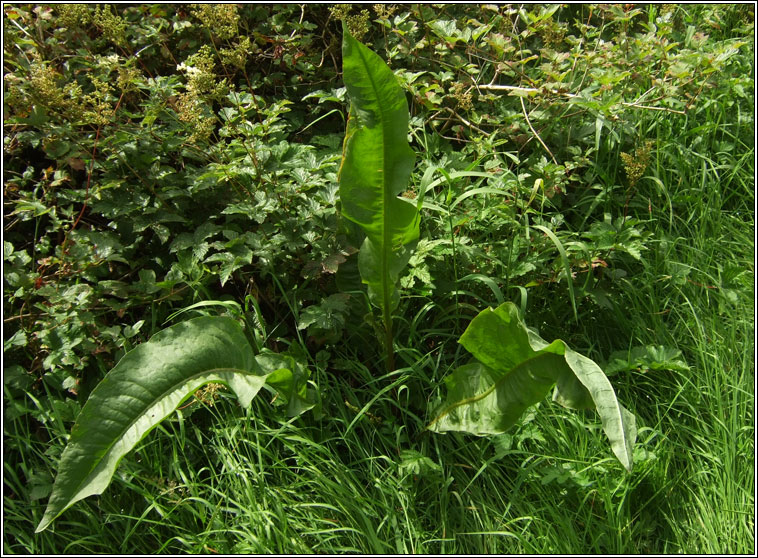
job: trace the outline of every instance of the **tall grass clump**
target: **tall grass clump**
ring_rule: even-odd
[[[81,6],[4,5],[4,447],[4,553],[49,554],[295,554],[755,554],[755,190],[754,7],[750,5],[349,5]],[[246,408],[220,383],[208,382],[122,457],[107,491],[80,500],[37,534],[75,419],[107,372],[169,325],[234,320],[271,380]],[[602,422],[594,412],[569,411],[548,397],[532,406],[505,432],[484,437],[427,430],[448,394],[445,379],[472,358],[458,341],[479,312],[509,302],[542,339],[559,339],[599,364],[638,426],[631,473],[610,453]],[[350,99],[341,74],[343,26],[390,67],[409,110],[407,139],[417,161],[399,195],[418,211],[418,227],[382,313],[363,284],[358,259],[362,238],[344,215],[338,182]]]

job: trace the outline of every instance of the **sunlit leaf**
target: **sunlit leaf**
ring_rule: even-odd
[[[344,144],[343,158],[339,176],[339,185],[343,216],[360,226],[366,237],[361,248],[358,263],[363,282],[368,285],[370,300],[381,309],[396,307],[398,298],[395,286],[400,273],[407,263],[419,236],[419,219],[418,204],[400,196],[408,186],[415,156],[407,141],[408,121],[408,107],[405,95],[393,73],[380,57],[356,40],[344,29],[343,50],[343,76],[351,104],[350,114]]]
[[[567,407],[576,409],[595,408],[598,412],[614,453],[627,470],[632,469],[632,454],[636,433],[635,417],[618,403],[614,390],[604,373],[594,361],[573,351],[560,339],[549,344],[527,328],[519,318],[516,306],[508,302],[495,309],[486,309],[473,319],[460,339],[460,343],[477,359],[471,363],[460,367],[445,379],[448,392],[446,401],[429,427],[434,431],[461,431],[479,435],[500,434],[512,427],[527,408],[541,401],[555,385],[554,400]]]
[[[315,405],[314,398],[306,393],[307,373],[297,369],[293,359],[278,355],[263,354],[255,357],[241,327],[233,319],[222,317],[201,317],[175,325],[160,332],[150,340],[126,354],[93,391],[74,424],[68,444],[62,455],[50,500],[36,532],[43,531],[58,516],[76,502],[88,496],[102,493],[109,483],[121,459],[156,426],[173,412],[200,387],[211,382],[228,385],[236,395],[241,405],[247,408],[262,386],[268,382],[286,399],[291,414],[297,414]]]

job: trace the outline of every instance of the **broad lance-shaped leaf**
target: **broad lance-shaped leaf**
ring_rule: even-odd
[[[269,381],[288,401],[288,410],[296,414],[314,406],[313,400],[304,393],[307,373],[298,368],[291,356],[262,354],[255,357],[241,327],[233,319],[222,317],[200,317],[170,327],[156,334],[147,342],[127,353],[92,392],[73,426],[68,444],[61,457],[57,475],[46,511],[36,530],[40,532],[72,504],[88,496],[102,493],[109,483],[121,459],[147,434],[199,388],[211,382],[225,383],[233,390],[242,406],[247,407],[263,385]]]
[[[380,57],[352,37],[343,26],[343,78],[351,104],[339,177],[339,185],[342,215],[360,226],[366,237],[360,249],[358,264],[363,282],[367,284],[371,302],[384,311],[385,319],[397,304],[398,298],[395,285],[401,271],[407,264],[419,235],[419,199],[415,203],[397,196],[406,190],[416,157],[407,140],[409,116],[405,95],[393,73]]]
[[[549,344],[527,328],[519,318],[517,307],[508,301],[496,309],[486,309],[473,319],[459,341],[477,360],[458,368],[445,379],[448,392],[446,402],[428,428],[435,431],[462,431],[478,435],[499,434],[512,427],[526,409],[542,400],[555,385],[554,399],[564,406],[577,409],[596,408],[614,453],[627,470],[631,471],[633,446],[636,438],[636,423],[634,415],[619,404],[612,386],[600,367],[592,360],[571,350],[562,340],[556,340]]]

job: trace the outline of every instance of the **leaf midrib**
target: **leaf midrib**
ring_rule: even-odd
[[[108,447],[102,457],[96,461],[94,465],[76,486],[76,489],[72,491],[72,494],[78,494],[87,483],[93,474],[108,457],[116,444],[136,423],[145,413],[150,408],[177,388],[175,383],[174,387],[166,390],[157,397],[153,398],[143,410],[125,427]],[[240,369],[224,367],[204,370],[183,379],[181,383],[186,383],[201,376],[217,373],[226,372],[255,375],[254,371],[247,371]],[[148,432],[158,425],[162,419],[147,431]],[[58,515],[67,508],[63,507],[58,513]],[[221,381],[228,387],[230,387],[227,382]],[[184,398],[180,403],[184,401]]]
[[[502,376],[487,389],[483,392],[456,402],[443,409],[440,413],[427,427],[428,429],[443,418],[449,414],[455,409],[461,406],[477,402],[485,398],[495,391],[500,384],[515,373],[521,368],[526,367],[531,364],[536,360],[542,357],[546,357],[551,354],[558,356],[553,353],[543,352],[527,359],[506,371]],[[488,368],[492,368],[483,363],[477,359],[477,362]],[[555,384],[557,380],[554,380],[551,385]]]
[[[387,332],[391,331],[391,313],[389,263],[389,247],[391,243],[389,228],[387,224],[391,195],[387,192],[386,162],[387,158],[387,136],[386,132],[387,120],[383,104],[380,100],[379,89],[370,70],[366,54],[362,49],[357,49],[358,53],[364,67],[365,72],[372,87],[380,116],[381,150],[381,166],[380,171],[381,175],[382,215],[381,223],[382,229],[382,242],[380,260],[381,261],[383,318]]]
[[[122,439],[126,432],[128,432],[145,412],[170,393],[176,390],[178,385],[174,383],[174,387],[167,389],[158,396],[153,399],[138,416],[127,425],[115,439],[113,443],[109,445],[106,454],[106,457],[118,440]],[[180,383],[187,383],[194,379],[204,375],[208,375],[216,373],[228,372],[244,374],[254,374],[254,371],[247,371],[240,369],[227,367],[204,370],[183,379]],[[221,381],[228,387],[230,387],[226,381]],[[97,466],[97,465],[88,472],[91,473]],[[98,463],[103,461],[104,456]],[[183,399],[180,404],[184,401]]]

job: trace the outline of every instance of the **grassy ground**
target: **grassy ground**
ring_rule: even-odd
[[[13,420],[5,425],[4,553],[264,553],[649,554],[754,554],[755,197],[753,115],[740,113],[728,98],[704,93],[696,108],[685,116],[642,110],[635,126],[656,144],[650,165],[634,191],[627,191],[602,172],[618,161],[619,147],[606,135],[591,162],[597,170],[594,182],[582,185],[601,193],[583,202],[601,204],[614,220],[628,213],[644,223],[647,250],[625,273],[609,268],[607,305],[593,304],[587,293],[578,293],[576,321],[565,281],[504,290],[505,297],[526,306],[526,320],[548,340],[558,337],[602,364],[616,351],[649,345],[677,348],[689,368],[623,371],[610,378],[622,403],[636,415],[638,430],[634,472],[628,475],[612,455],[596,415],[568,411],[546,398],[509,433],[489,438],[427,432],[428,408],[444,394],[443,377],[466,357],[456,340],[475,311],[466,296],[427,298],[417,292],[401,301],[395,341],[398,369],[387,375],[379,357],[367,360],[358,342],[330,348],[328,358],[310,355],[314,383],[322,390],[324,417],[318,421],[310,413],[289,421],[280,420],[267,399],[259,397],[247,413],[225,392],[211,407],[197,402],[163,423],[125,458],[106,492],[77,503],[43,533],[32,534],[44,511],[51,479],[67,437],[61,408],[35,401],[45,421]],[[563,209],[575,240],[590,229],[588,206]],[[557,213],[546,205],[531,212],[531,223],[548,222]],[[535,231],[516,221],[508,232],[524,243]],[[443,231],[453,219],[428,212],[422,217]],[[493,231],[478,230],[475,243],[496,243]]]
[[[753,175],[751,147],[739,144],[731,153],[686,148],[693,132],[669,133],[658,153],[653,175],[663,194],[652,184],[647,193],[656,198],[650,213],[655,240],[638,277],[627,277],[614,311],[576,328],[595,355],[607,354],[611,348],[591,343],[595,332],[611,326],[632,344],[662,344],[680,348],[690,368],[688,372],[654,371],[625,373],[614,380],[620,398],[636,413],[640,429],[635,473],[627,476],[606,448],[597,420],[572,415],[546,400],[514,433],[486,440],[458,435],[432,436],[422,431],[426,418],[410,412],[426,378],[438,382],[446,370],[438,370],[432,353],[419,352],[435,325],[399,337],[399,352],[411,364],[387,377],[374,375],[381,363],[358,364],[350,353],[342,355],[345,370],[319,370],[316,382],[325,386],[325,419],[276,423],[265,401],[245,416],[232,400],[222,399],[212,408],[198,408],[191,424],[180,417],[166,423],[126,459],[115,481],[103,496],[83,502],[60,518],[52,530],[33,536],[29,526],[39,521],[43,502],[5,498],[5,552],[44,552],[341,553],[751,553],[754,549],[754,464]],[[62,433],[47,452],[31,451],[19,466],[33,468],[40,461],[51,462],[63,443]],[[6,488],[19,495],[26,492],[18,471],[6,461]],[[34,438],[34,432],[13,432],[20,439]],[[710,141],[725,130],[713,126]]]

